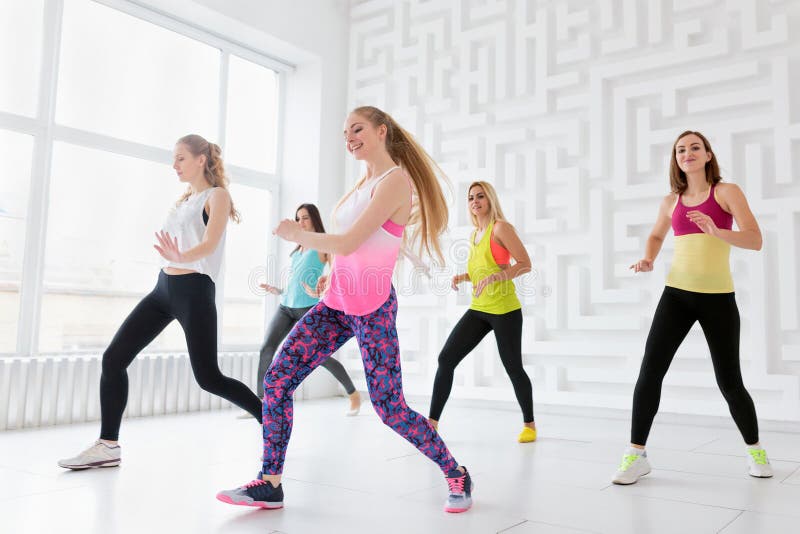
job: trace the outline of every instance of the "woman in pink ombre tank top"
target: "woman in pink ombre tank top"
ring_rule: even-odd
[[[356,337],[361,352],[370,399],[376,412],[384,423],[407,440],[438,466],[445,476],[449,489],[444,511],[461,513],[471,507],[472,481],[466,469],[457,463],[438,434],[425,417],[409,408],[403,396],[399,346],[396,325],[397,301],[391,278],[400,249],[406,238],[419,238],[421,250],[442,259],[438,236],[446,229],[448,215],[446,203],[436,173],[436,165],[418,143],[387,114],[374,107],[360,107],[347,117],[344,132],[347,151],[366,165],[366,174],[340,202],[334,214],[338,234],[327,234],[302,231],[294,221],[286,219],[273,231],[278,236],[307,248],[334,255],[329,288],[323,299],[296,324],[264,377],[263,422],[264,447],[262,468],[258,478],[238,488],[220,492],[217,498],[231,504],[277,508],[283,506],[283,493],[280,481],[292,423],[292,394],[305,377],[352,337]],[[405,228],[409,221],[420,222],[413,228]]]
[[[371,235],[354,251],[347,255],[339,255],[334,258],[329,280],[330,285],[322,301],[328,306],[351,315],[366,315],[378,309],[389,297],[393,271],[403,239],[403,233],[405,226],[387,219],[378,230]],[[388,175],[401,169],[397,166],[393,166],[379,176],[368,179],[353,191],[340,205],[335,215],[335,220],[338,231],[347,232],[366,208],[373,196],[376,188]],[[408,197],[409,208],[411,205],[411,193]]]

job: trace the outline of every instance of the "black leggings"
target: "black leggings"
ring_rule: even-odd
[[[277,348],[293,327],[312,307],[290,308],[280,304],[270,324],[263,344],[260,350],[257,387],[258,396],[263,398],[263,383],[264,377],[272,361]],[[338,361],[331,357],[322,362],[321,366],[327,369],[344,387],[348,395],[355,393],[355,387],[342,364]]]
[[[502,363],[512,383],[516,397],[523,413],[524,422],[528,423],[534,420],[531,382],[522,364],[521,343],[523,316],[520,309],[500,315],[481,312],[469,309],[462,317],[451,332],[438,358],[438,369],[435,378],[429,414],[430,418],[438,421],[451,391],[455,369],[467,354],[473,350],[489,331],[494,330],[497,346]]]
[[[686,291],[666,286],[656,310],[646,344],[645,352],[633,397],[631,444],[645,445],[652,423],[658,409],[663,379],[676,352],[695,321],[699,321],[708,343],[717,383],[728,405],[732,416],[746,443],[752,445],[759,441],[757,419],[754,404],[743,383],[739,359],[739,345],[740,319],[734,293],[710,294]]]
[[[125,320],[103,355],[100,385],[101,417],[101,439],[117,440],[122,417],[127,402],[128,392],[127,368],[133,360],[173,319],[177,319],[184,331],[190,360],[194,375],[200,387],[233,403],[249,412],[261,424],[261,402],[245,385],[238,381],[221,374],[217,360],[217,316],[215,304],[215,284],[207,275],[198,273],[179,275],[168,275],[161,271],[155,288],[139,303]]]

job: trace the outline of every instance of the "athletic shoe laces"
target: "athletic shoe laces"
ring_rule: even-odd
[[[768,463],[765,450],[763,449],[749,449],[749,452],[755,463],[759,465],[765,465]]]
[[[262,479],[256,479],[245,485],[244,488],[247,489],[257,486],[265,485],[268,482]]]
[[[464,495],[464,487],[466,476],[465,476],[451,478],[447,478],[449,489],[451,495]]]
[[[636,454],[627,454],[629,455],[624,455],[621,463],[618,469],[620,471],[626,471],[640,456]]]

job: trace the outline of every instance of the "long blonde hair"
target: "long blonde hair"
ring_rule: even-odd
[[[505,217],[502,211],[496,191],[492,185],[485,181],[473,181],[467,190],[468,196],[473,187],[480,186],[484,192],[489,201],[489,207],[490,221],[506,221]],[[471,220],[476,229],[478,226],[478,218],[470,211]]]
[[[185,145],[191,154],[196,157],[202,155],[206,155],[206,161],[204,169],[204,176],[207,182],[213,187],[220,187],[227,190],[230,181],[225,171],[220,148],[217,144],[208,141],[200,135],[194,134],[189,134],[179,139],[176,144],[181,144]],[[235,208],[231,199],[230,219],[237,223],[240,223],[240,214]],[[191,185],[179,199],[176,204],[180,204],[192,194]]]
[[[443,264],[444,260],[439,240],[441,235],[447,228],[449,213],[445,197],[439,182],[440,177],[449,187],[449,181],[437,164],[419,143],[388,114],[374,106],[362,106],[351,111],[367,119],[376,128],[383,124],[387,128],[385,145],[391,159],[409,174],[414,186],[414,199],[407,227],[411,231],[408,241],[412,247],[416,246],[418,255],[422,256],[423,250],[429,257],[433,257]],[[334,213],[367,178],[366,174],[355,185],[337,204]]]

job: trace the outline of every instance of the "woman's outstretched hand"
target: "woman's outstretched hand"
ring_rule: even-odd
[[[270,285],[266,283],[262,283],[258,285],[260,287],[265,290],[265,291],[274,295],[279,295],[282,293],[281,289],[275,286]]]
[[[317,281],[315,288],[310,287],[307,283],[301,282],[304,289],[306,293],[310,296],[314,298],[319,298],[324,292],[326,288],[328,280],[328,275],[321,275]]]
[[[474,286],[473,291],[475,297],[479,297],[487,286],[497,281],[495,274],[493,274],[482,279]]]
[[[632,265],[628,268],[634,270],[635,273],[641,272],[649,272],[653,270],[653,260],[642,259]]]
[[[159,244],[153,246],[165,260],[175,263],[183,263],[183,256],[178,247],[177,237],[173,237],[167,232],[162,230],[154,234]]]
[[[288,241],[295,242],[300,231],[302,231],[299,223],[291,219],[288,218],[281,221],[273,231],[273,235],[276,235],[281,238]]]

